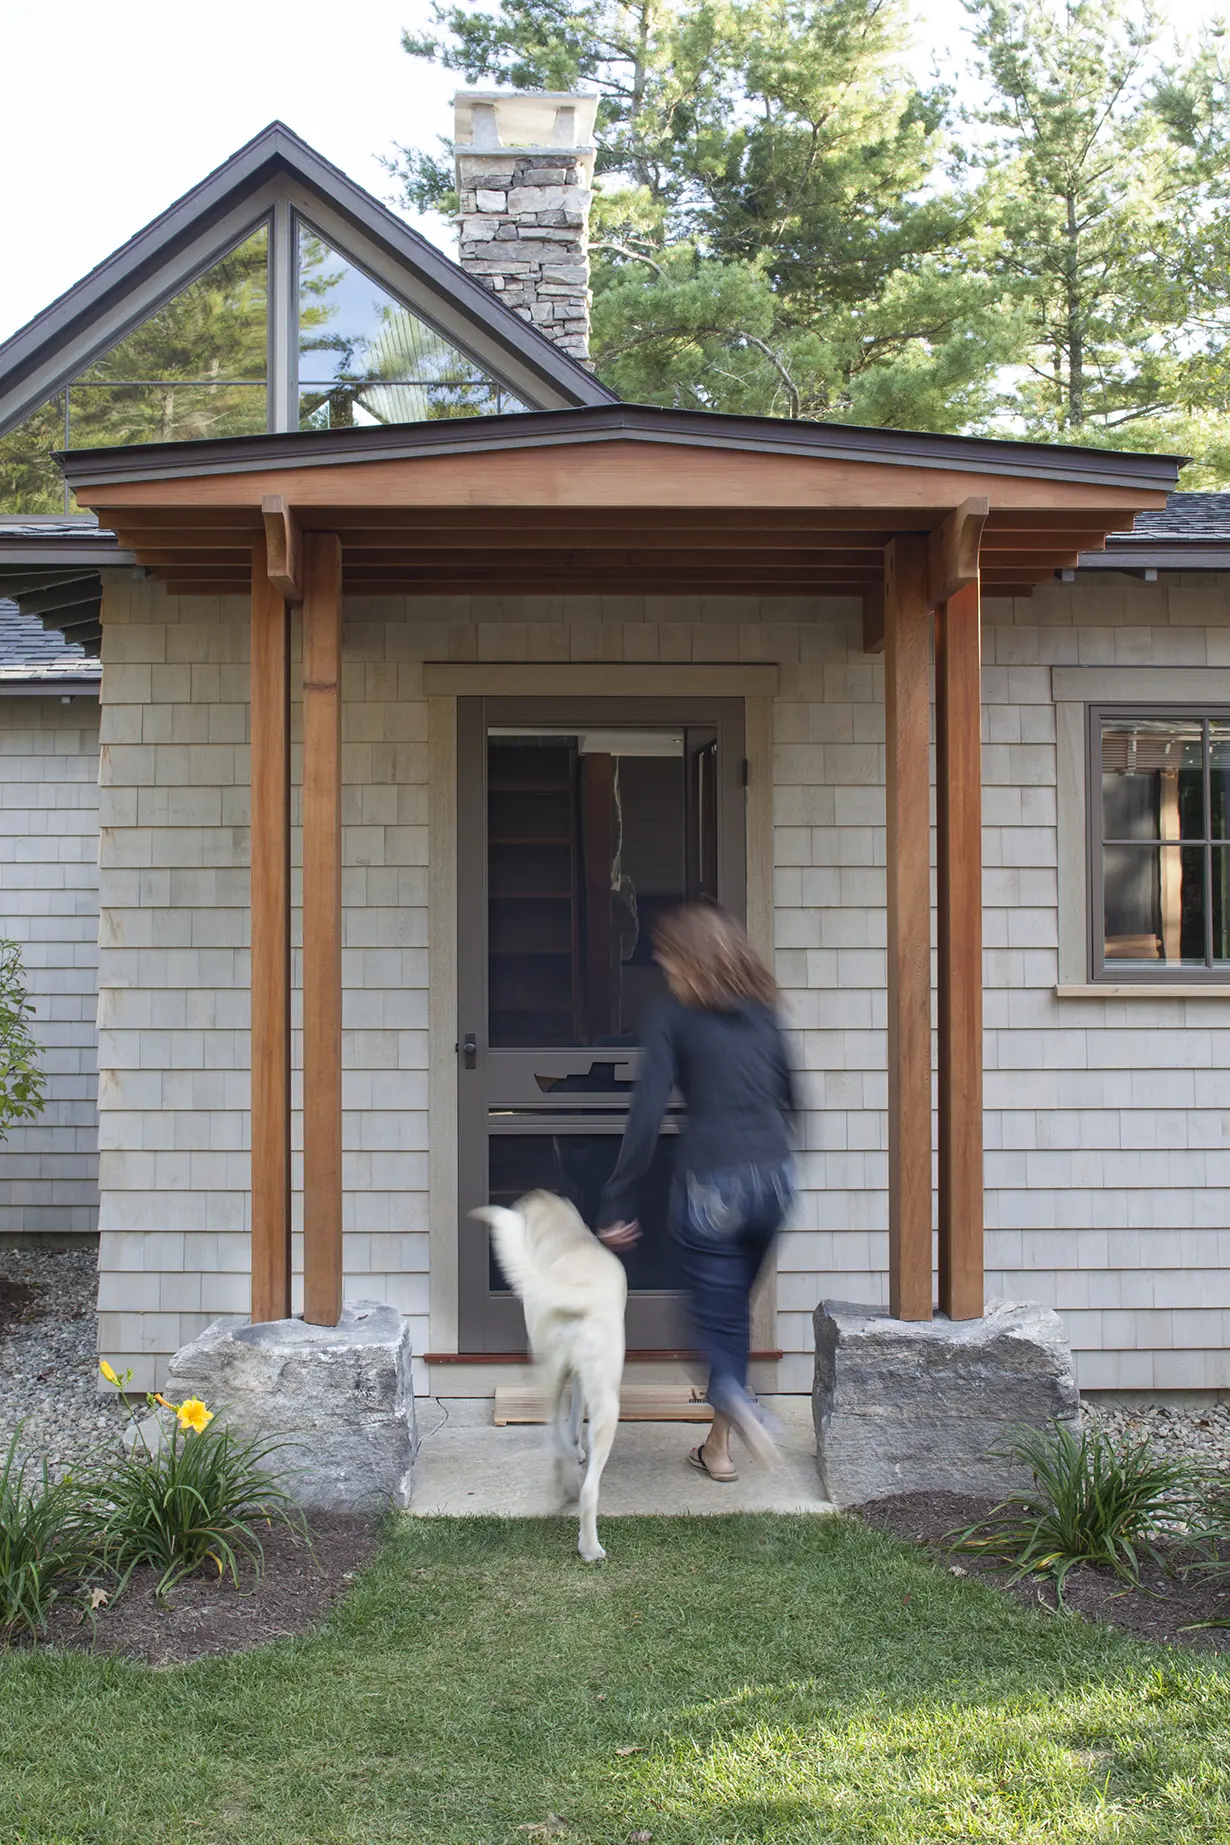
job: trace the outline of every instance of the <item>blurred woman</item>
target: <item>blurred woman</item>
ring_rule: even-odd
[[[751,1298],[756,1279],[794,1200],[795,1180],[789,1140],[795,1099],[788,1057],[778,1016],[776,984],[735,918],[714,904],[683,905],[663,918],[655,932],[655,953],[670,989],[647,1023],[642,1065],[616,1166],[603,1193],[597,1233],[612,1249],[629,1248],[639,1239],[634,1193],[653,1157],[672,1088],[678,1088],[688,1108],[678,1146],[670,1222],[695,1332],[710,1369],[708,1396],[715,1413],[708,1439],[689,1453],[689,1462],[717,1482],[737,1479],[729,1448],[732,1427],[760,1459],[774,1447],[747,1387]]]

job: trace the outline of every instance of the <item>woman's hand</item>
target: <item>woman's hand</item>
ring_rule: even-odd
[[[633,1220],[628,1222],[622,1221],[603,1227],[597,1231],[598,1238],[608,1247],[614,1250],[630,1249],[638,1243],[641,1237],[640,1222]]]

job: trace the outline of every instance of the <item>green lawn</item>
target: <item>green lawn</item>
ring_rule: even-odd
[[[401,1521],[395,1538],[317,1637],[167,1672],[75,1655],[11,1656],[0,1664],[0,1840],[5,1845],[213,1845],[516,1845],[552,1813],[566,1819],[565,1845],[620,1845],[638,1831],[662,1845],[976,1841],[1192,1845],[1230,1839],[1230,1673],[1213,1662],[1117,1640],[1097,1629],[1022,1609],[993,1591],[951,1577],[852,1520],[771,1518],[607,1520],[608,1564],[588,1568],[575,1557],[575,1521]]]

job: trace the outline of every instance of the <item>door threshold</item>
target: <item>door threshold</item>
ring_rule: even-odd
[[[665,1384],[632,1384],[624,1382],[620,1398],[620,1421],[625,1422],[668,1422],[709,1423],[714,1413],[699,1386]],[[543,1424],[547,1421],[546,1400],[542,1392],[532,1386],[498,1385],[494,1392],[492,1421],[496,1427]]]
[[[516,1352],[423,1353],[423,1363],[445,1366],[466,1365],[525,1365],[532,1362],[528,1352],[524,1350]],[[625,1363],[702,1362],[702,1355],[694,1350],[664,1349],[631,1349],[625,1353]],[[778,1362],[784,1355],[781,1350],[766,1349],[750,1351],[749,1358],[754,1361]]]

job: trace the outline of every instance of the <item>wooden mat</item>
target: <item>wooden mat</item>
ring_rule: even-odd
[[[697,1388],[684,1385],[665,1385],[624,1383],[621,1393],[621,1420],[705,1423],[712,1419],[712,1410]],[[494,1426],[541,1424],[546,1422],[544,1401],[540,1392],[532,1387],[497,1386],[493,1406]]]

